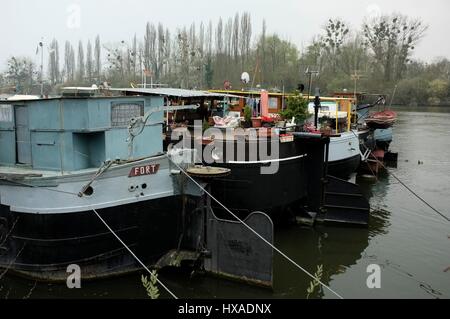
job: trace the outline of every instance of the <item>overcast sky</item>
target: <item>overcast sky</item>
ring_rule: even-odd
[[[2,43],[0,47],[0,69],[4,69],[6,59],[13,55],[23,55],[35,57],[36,46],[42,37],[48,43],[53,37],[60,41],[71,40],[74,44],[81,40],[93,39],[98,33],[104,42],[128,40],[136,33],[140,38],[143,34],[147,20],[156,23],[160,22],[174,31],[178,26],[189,25],[194,21],[198,22],[212,20],[214,24],[219,17],[228,18],[238,12],[248,11],[252,15],[254,34],[260,32],[263,18],[267,20],[268,32],[274,32],[302,47],[308,43],[314,35],[318,33],[329,17],[339,17],[347,21],[354,27],[360,27],[364,16],[399,12],[412,17],[419,17],[430,26],[426,36],[417,49],[414,57],[430,61],[436,57],[450,57],[450,43],[449,39],[450,23],[449,19],[450,7],[450,0],[341,0],[337,1],[327,0],[302,1],[298,0],[188,0],[50,0],[1,0],[0,31]],[[79,10],[80,18],[78,23],[77,14]]]

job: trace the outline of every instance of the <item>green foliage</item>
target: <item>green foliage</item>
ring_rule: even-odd
[[[143,285],[147,292],[147,295],[152,299],[158,299],[160,295],[159,290],[157,286],[158,280],[157,282],[158,275],[156,270],[155,270],[151,272],[150,280],[148,280],[147,276],[141,276],[141,281]]]
[[[428,93],[429,82],[421,76],[402,80],[398,83],[396,96],[395,103],[407,105],[423,105],[427,104],[429,96]]]
[[[326,91],[329,92],[339,92],[343,90],[344,89],[346,89],[352,92],[354,87],[354,83],[349,76],[348,76],[344,74],[336,74],[336,76],[329,80],[326,85]]]
[[[276,34],[260,38],[254,53],[254,62],[251,68],[253,69],[257,63],[260,65],[258,74],[254,77],[256,82],[267,87],[277,87],[281,90],[283,85],[287,90],[291,90],[295,88],[298,82],[298,71],[300,67],[299,60],[300,54],[297,47],[292,43],[282,39]],[[260,59],[259,57],[259,52],[263,53]]]
[[[252,110],[250,106],[246,106],[244,109],[244,121],[246,122],[250,122],[252,117]]]
[[[290,96],[286,99],[286,109],[279,113],[284,119],[289,120],[295,117],[296,124],[301,124],[308,116],[308,103],[306,99],[297,91],[294,95]]]
[[[211,127],[208,121],[203,121],[202,126],[202,131],[204,132],[210,128]]]
[[[315,291],[318,287],[320,288],[321,286],[320,281],[322,280],[323,272],[323,265],[318,265],[315,273],[314,276],[315,279],[311,281],[309,286],[307,289],[307,299],[311,298],[310,297]]]
[[[431,97],[439,99],[442,99],[448,96],[449,90],[449,80],[436,79],[432,81],[429,84],[428,92]]]

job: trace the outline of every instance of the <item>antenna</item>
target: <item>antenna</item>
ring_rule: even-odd
[[[309,66],[306,70],[305,74],[309,76],[309,80],[308,95],[307,102],[309,103],[310,96],[311,94],[312,80],[312,76],[313,74],[317,76],[319,75],[319,71],[316,71],[310,70]]]
[[[357,81],[364,77],[364,75],[358,70],[354,70],[353,74],[351,74],[351,79],[354,80],[354,103],[357,104]]]

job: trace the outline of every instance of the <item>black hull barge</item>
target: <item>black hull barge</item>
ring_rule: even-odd
[[[68,278],[67,268],[74,264],[81,268],[81,279],[96,279],[124,274],[142,268],[138,262],[103,223],[98,214],[124,243],[130,249],[147,265],[155,265],[159,259],[172,250],[178,248],[183,228],[183,201],[178,175],[172,174],[173,164],[168,154],[163,153],[162,126],[164,119],[164,99],[159,96],[111,96],[111,92],[105,95],[93,88],[67,88],[62,97],[47,99],[0,101],[0,135],[0,247],[0,268],[6,272],[45,281],[64,281]]]
[[[7,269],[10,273],[37,280],[48,282],[63,282],[67,280],[67,266],[74,264],[79,266],[81,270],[82,280],[90,280],[122,275],[142,269],[140,265],[113,235],[109,232],[92,211],[61,214],[34,214],[11,212],[8,207],[1,205],[0,210],[0,222],[4,231],[10,232],[7,239],[1,246],[0,268]],[[169,250],[176,249],[180,236],[180,225],[181,199],[177,197],[169,197],[158,200],[99,209],[98,212],[114,231],[146,265],[155,265]],[[179,207],[175,207],[174,203],[179,203]]]
[[[282,222],[301,216],[306,216],[316,220],[327,222],[364,225],[368,223],[370,207],[366,200],[355,202],[351,196],[351,192],[356,192],[358,198],[363,198],[357,186],[337,178],[329,177],[329,165],[328,160],[330,138],[321,135],[306,133],[294,133],[289,140],[281,139],[277,136],[255,140],[237,139],[216,139],[206,144],[208,148],[204,145],[203,152],[207,154],[211,151],[215,160],[214,166],[230,169],[231,173],[227,177],[216,178],[210,182],[213,196],[240,218],[245,218],[253,212],[263,212],[267,214],[276,222]],[[222,206],[212,202],[212,207],[219,218],[233,218]],[[340,196],[328,194],[327,188],[339,188],[348,189],[347,184],[355,186]],[[276,147],[279,152],[279,156],[273,157],[274,143],[280,143]],[[238,156],[238,149],[245,150],[245,157]],[[271,167],[274,163],[277,170],[272,173],[264,174],[264,172],[271,172]],[[252,149],[259,156],[255,159],[250,157]],[[233,149],[232,156],[226,153]],[[359,164],[359,155],[355,159]],[[349,166],[353,169],[353,161]],[[361,209],[352,209],[356,207]]]

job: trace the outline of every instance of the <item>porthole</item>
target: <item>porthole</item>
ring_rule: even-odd
[[[90,186],[88,187],[84,190],[83,195],[88,196],[92,196],[94,192],[94,189]]]

